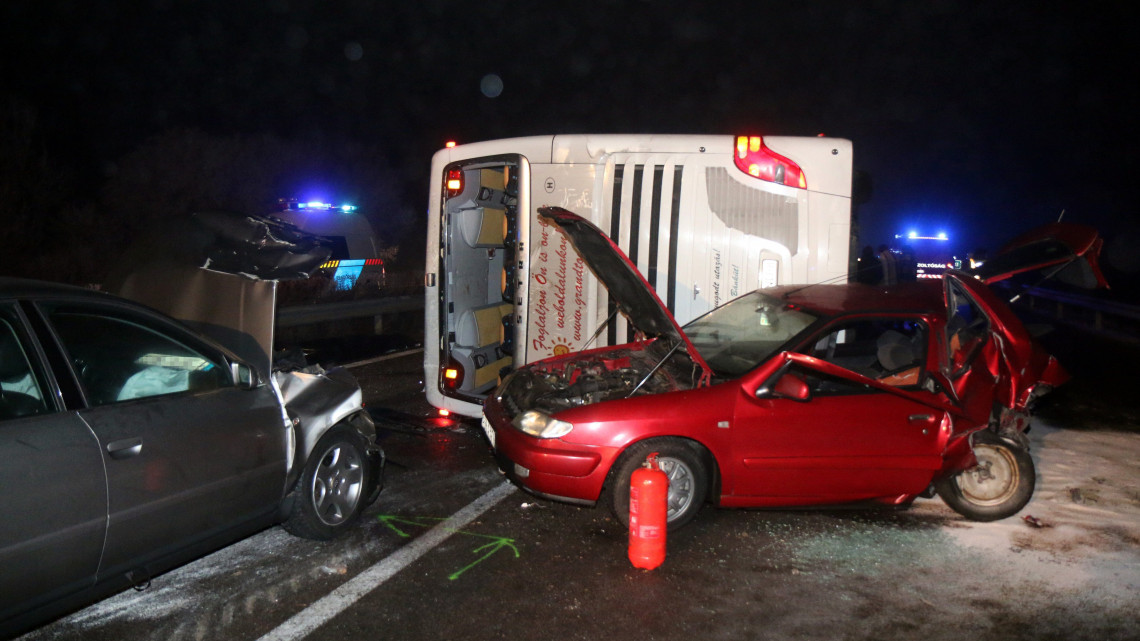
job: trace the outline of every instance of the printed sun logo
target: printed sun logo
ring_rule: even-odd
[[[553,354],[555,356],[563,356],[569,354],[573,351],[571,347],[565,338],[559,337],[554,339]]]

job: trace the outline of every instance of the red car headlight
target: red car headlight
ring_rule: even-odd
[[[530,410],[515,418],[512,423],[516,428],[534,437],[548,439],[561,437],[569,433],[574,428],[571,423],[555,419],[541,412]]]

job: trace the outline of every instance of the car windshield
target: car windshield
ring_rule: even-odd
[[[735,377],[753,369],[774,354],[788,341],[816,321],[818,317],[777,298],[756,291],[738,298],[702,316],[686,325],[683,329],[700,354],[718,376]]]

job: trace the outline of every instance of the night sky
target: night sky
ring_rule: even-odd
[[[238,183],[245,173],[281,167],[300,144],[319,146],[288,178],[360,199],[396,241],[418,243],[431,154],[445,143],[548,133],[620,132],[815,135],[842,136],[855,142],[856,168],[872,176],[872,198],[858,210],[863,243],[877,244],[909,229],[948,231],[962,248],[995,247],[1022,229],[1058,218],[1096,225],[1109,240],[1109,262],[1133,277],[1137,268],[1136,161],[1140,46],[1124,4],[1066,3],[1063,9],[1026,9],[1026,3],[904,2],[583,2],[579,3],[414,1],[114,2],[14,1],[0,7],[3,52],[4,192],[27,212],[66,207],[113,219],[143,178],[124,179],[131,166],[148,165],[152,182],[177,171],[181,136],[210,141],[247,160],[221,173]],[[27,193],[32,182],[41,190],[66,189],[66,197]],[[23,220],[21,229],[42,230],[35,220]],[[274,183],[253,175],[247,184]]]

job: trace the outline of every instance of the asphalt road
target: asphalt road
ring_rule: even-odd
[[[25,639],[402,639],[852,639],[1140,639],[1140,522],[1129,524],[1140,509],[1140,487],[1115,478],[1098,480],[1104,509],[1115,483],[1122,499],[1110,516],[1080,516],[1074,529],[1064,522],[1070,488],[1040,484],[1041,503],[1028,509],[1057,521],[1054,529],[1034,529],[1017,518],[994,524],[967,523],[936,500],[921,500],[907,511],[763,511],[706,509],[691,526],[670,537],[666,564],[651,573],[632,568],[626,558],[626,534],[607,512],[538,500],[503,483],[476,423],[432,418],[421,391],[421,354],[416,352],[353,368],[381,425],[389,463],[386,488],[355,532],[341,540],[325,543],[298,540],[276,527],[153,580],[147,590],[127,591],[26,635]],[[1121,428],[1136,428],[1135,402],[1097,394],[1094,384],[1045,407],[1033,449],[1042,478],[1060,474],[1096,452],[1120,452],[1124,478],[1140,457],[1140,435]]]

